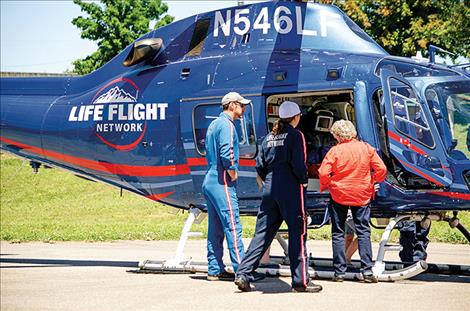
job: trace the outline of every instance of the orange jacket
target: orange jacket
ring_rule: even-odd
[[[343,142],[331,148],[326,155],[319,169],[320,187],[320,191],[328,189],[334,201],[340,204],[350,206],[362,206],[369,203],[374,194],[374,183],[384,181],[386,174],[386,166],[378,155],[375,149],[366,143],[354,139],[349,141]],[[372,174],[371,170],[375,171]]]

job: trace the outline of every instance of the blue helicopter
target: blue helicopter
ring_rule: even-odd
[[[236,122],[241,154],[238,188],[241,215],[256,215],[261,196],[256,183],[255,159],[260,143],[277,117],[279,105],[285,100],[297,102],[303,111],[300,127],[307,140],[309,177],[306,205],[310,215],[312,227],[325,224],[328,194],[319,191],[317,170],[324,156],[335,141],[328,131],[333,122],[340,119],[350,120],[356,125],[359,137],[377,149],[388,168],[387,180],[382,184],[372,205],[372,216],[387,222],[374,269],[380,280],[402,279],[404,274],[385,270],[384,253],[393,248],[387,242],[391,231],[402,221],[413,220],[428,228],[431,221],[447,221],[462,232],[470,242],[470,234],[457,219],[457,212],[470,210],[470,74],[467,67],[438,65],[434,62],[435,46],[429,61],[391,56],[335,6],[289,1],[272,1],[208,12],[181,20],[151,32],[138,39],[101,68],[84,77],[1,78],[1,107],[1,149],[30,160],[35,171],[42,165],[61,168],[83,177],[109,184],[190,212],[175,259],[162,265],[166,267],[189,267],[183,261],[183,250],[192,223],[204,215],[205,201],[201,192],[207,163],[205,156],[205,136],[208,125],[221,111],[220,100],[228,91],[236,91],[252,101],[242,118]],[[407,278],[426,269],[426,263],[420,262],[406,269]]]

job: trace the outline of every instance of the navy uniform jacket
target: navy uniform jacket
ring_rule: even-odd
[[[285,124],[281,133],[277,135],[270,133],[264,139],[261,146],[261,150],[257,159],[256,169],[258,174],[266,184],[266,190],[271,192],[273,196],[278,190],[285,193],[285,187],[291,186],[298,190],[299,184],[304,184],[308,182],[306,162],[306,147],[304,138],[302,133],[294,128],[290,124]]]
[[[265,182],[263,189],[263,198],[258,212],[255,235],[237,273],[244,275],[251,274],[257,266],[262,255],[271,243],[283,221],[287,223],[289,234],[289,258],[293,287],[306,287],[309,281],[308,262],[306,247],[306,237],[307,233],[306,222],[307,216],[304,205],[304,189],[302,185],[307,183],[306,150],[303,134],[291,126],[286,124],[279,135],[268,134],[262,142],[256,168],[259,175]]]

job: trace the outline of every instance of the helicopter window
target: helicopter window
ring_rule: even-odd
[[[204,44],[209,28],[210,23],[210,19],[202,19],[197,21],[195,27],[193,35],[186,56],[198,56],[201,54]]]
[[[378,89],[374,94],[372,99],[374,104],[374,113],[378,130],[381,156],[389,171],[388,179],[393,183],[412,189],[426,188],[433,187],[431,183],[422,177],[409,173],[406,169],[393,155],[393,148],[390,147],[390,138],[387,134],[388,130],[387,123],[385,119],[385,103],[383,89]],[[399,114],[405,115],[407,114],[399,102],[402,101],[411,100],[416,103],[416,97],[411,89],[404,84],[400,84],[399,87],[395,85],[391,88],[393,101],[394,125],[397,129],[409,136],[407,133],[412,132],[415,134],[421,131],[422,137],[426,137],[426,139],[432,139],[431,131],[423,131],[414,127],[414,123],[405,118],[400,119]],[[423,156],[407,149],[402,150],[401,154],[406,160],[406,161],[443,177],[445,174],[443,171],[441,162],[438,158],[430,156]],[[421,105],[418,104],[419,108],[408,108],[410,117],[415,116],[415,121],[417,112],[420,111]],[[413,140],[421,141],[414,136]],[[418,122],[422,122],[417,117]]]
[[[219,103],[215,104],[201,104],[196,106],[193,111],[193,132],[197,152],[204,157],[206,153],[205,144],[207,129],[212,121],[217,118],[222,111],[222,109]],[[251,104],[246,107],[246,108],[242,118],[234,120],[235,129],[238,135],[240,158],[246,158],[251,159],[255,157],[257,152],[256,136],[254,127],[253,108]]]
[[[425,92],[427,101],[434,119],[447,151],[452,158],[459,160],[470,158],[470,83],[468,82],[456,81],[458,82],[449,82],[434,84],[428,87]]]
[[[412,89],[405,84],[398,80],[392,78],[390,79],[391,91],[391,101],[393,108],[394,122],[395,126],[400,132],[429,147],[434,148],[434,141],[427,120],[420,103],[413,89]]]

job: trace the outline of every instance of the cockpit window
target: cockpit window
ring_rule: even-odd
[[[426,99],[431,111],[433,117],[447,151],[451,157],[458,160],[470,158],[470,82],[466,81],[460,82],[449,82],[430,85],[425,91]]]
[[[393,108],[394,122],[395,126],[400,132],[430,148],[434,148],[434,141],[425,115],[422,110],[422,107],[413,89],[400,81],[392,78],[390,79],[391,91],[391,101]]]

